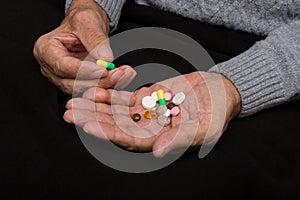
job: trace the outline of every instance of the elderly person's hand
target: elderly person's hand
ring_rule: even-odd
[[[66,93],[70,94],[73,92],[77,94],[82,92],[86,89],[94,86],[104,88],[111,88],[121,79],[131,80],[137,73],[129,66],[122,66],[110,71],[96,65],[95,62],[98,59],[109,61],[113,61],[113,54],[110,47],[108,38],[109,28],[109,20],[107,15],[103,9],[96,3],[92,0],[74,0],[70,6],[66,15],[60,26],[51,32],[40,37],[36,42],[33,52],[41,67],[41,73],[62,90]],[[75,83],[76,78],[76,87],[73,87]]]
[[[106,90],[99,88],[91,88],[84,93],[83,98],[77,98],[70,100],[67,104],[68,109],[63,117],[67,122],[76,124],[84,129],[84,131],[99,138],[108,140],[129,150],[146,151],[153,151],[155,156],[160,157],[175,149],[192,147],[196,148],[202,145],[210,145],[216,143],[226,128],[230,120],[238,115],[240,111],[240,96],[236,89],[228,79],[221,75],[216,73],[196,72],[176,77],[155,84],[148,88],[141,88],[133,93],[129,92],[112,90]],[[186,96],[185,101],[179,106],[182,112],[177,116],[172,116],[170,125],[164,127],[159,125],[156,119],[149,120],[143,116],[146,109],[142,107],[142,99],[158,89],[162,89],[174,95],[179,92],[184,92]],[[131,117],[135,113],[139,113],[142,117],[140,121],[134,122]]]

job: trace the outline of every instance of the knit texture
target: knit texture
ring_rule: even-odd
[[[222,25],[237,30],[241,30],[261,35],[266,35],[271,31],[284,24],[287,24],[296,19],[299,19],[300,13],[300,0],[144,0],[149,4],[174,13],[196,20],[216,25]]]
[[[229,28],[254,33],[260,35],[269,35],[264,41],[257,42],[252,48],[238,56],[226,62],[221,63],[208,70],[211,72],[221,73],[231,80],[240,94],[241,98],[241,111],[238,117],[244,117],[264,109],[280,104],[289,100],[299,98],[300,88],[300,24],[299,20],[300,12],[300,1],[284,1],[270,0],[266,1],[256,0],[185,0],[142,0],[149,4],[174,13],[196,20],[216,25],[223,25]]]
[[[300,10],[300,0],[194,0],[137,0],[141,3],[153,6],[165,10],[196,20],[216,25],[222,25],[236,30],[240,30],[260,35],[268,35],[266,39],[257,43],[247,51],[225,62],[218,64],[208,71],[220,73],[230,79],[237,89],[241,97],[242,108],[239,117],[244,117],[264,109],[292,100],[300,98]],[[118,21],[124,0],[97,0],[100,6],[104,8],[110,17],[112,26],[116,26]],[[67,5],[71,0],[67,0]]]
[[[221,73],[230,79],[239,91],[241,97],[242,107],[239,117],[243,117],[254,113],[263,109],[265,109],[287,101],[297,96],[297,93],[300,93],[300,20],[287,25],[283,26],[270,33],[268,37],[263,41],[258,42],[252,47],[249,50],[230,60],[216,65],[209,70],[211,72]]]

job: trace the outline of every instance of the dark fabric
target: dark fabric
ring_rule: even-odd
[[[197,150],[187,152],[178,160],[167,167],[158,171],[142,174],[132,174],[120,172],[110,168],[97,161],[83,146],[73,126],[63,121],[64,104],[69,97],[63,94],[40,74],[39,67],[32,54],[33,42],[42,34],[47,32],[58,26],[64,15],[64,0],[54,1],[50,0],[38,1],[31,0],[25,1],[3,1],[0,16],[1,27],[0,40],[2,45],[1,52],[1,68],[1,129],[0,151],[1,155],[0,176],[0,194],[15,199],[37,197],[41,199],[78,198],[118,199],[122,198],[141,199],[182,198],[189,199],[299,199],[300,171],[299,147],[300,135],[299,113],[300,101],[291,102],[256,114],[247,118],[232,121],[212,152],[203,159],[199,159]],[[249,48],[253,43],[261,38],[250,34],[234,31],[189,20],[151,8],[133,5],[129,2],[125,7],[121,18],[119,31],[142,26],[160,26],[178,30],[192,37],[209,50],[216,62],[221,62]],[[134,65],[148,62],[156,56],[147,53],[149,58],[143,57],[143,52],[137,52],[139,56],[129,55],[123,59]],[[167,56],[160,61],[171,65],[178,65],[178,60],[170,61]]]

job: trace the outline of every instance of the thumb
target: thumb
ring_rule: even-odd
[[[106,30],[105,21],[97,11],[90,9],[86,9],[84,10],[78,11],[73,15],[71,24],[74,32],[88,52],[96,59],[102,59],[108,61],[113,61],[113,55]]]

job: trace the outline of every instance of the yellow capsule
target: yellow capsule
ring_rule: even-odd
[[[157,95],[158,101],[160,99],[164,99],[165,98],[164,95],[164,91],[160,89],[158,90],[157,91]]]
[[[102,60],[101,61],[100,59],[96,61],[96,64],[99,66],[107,68],[109,70],[116,68],[115,67],[115,65],[113,63]]]
[[[145,118],[150,119],[156,119],[158,116],[156,111],[152,110],[147,110],[144,114]]]
[[[160,89],[158,90],[157,91],[157,96],[159,104],[160,105],[166,105],[166,100],[164,96],[164,91]]]

